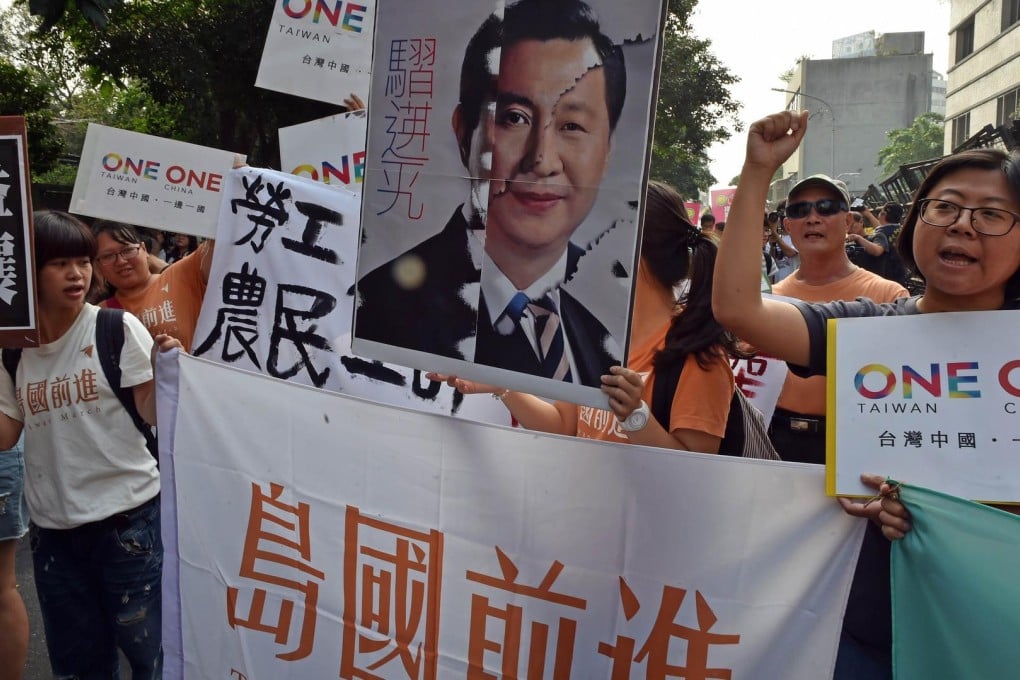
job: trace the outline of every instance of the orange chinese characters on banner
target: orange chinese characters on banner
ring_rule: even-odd
[[[552,651],[552,675],[546,675],[546,658],[549,654],[550,622],[530,621],[527,654],[523,660],[526,673],[518,673],[521,659],[522,632],[525,628],[525,610],[518,604],[493,605],[493,597],[473,593],[471,606],[467,680],[492,680],[523,677],[533,680],[549,677],[555,680],[567,680],[571,675],[577,620],[565,615],[558,617],[555,647]],[[563,568],[563,564],[555,560],[540,584],[536,587],[516,583],[518,569],[506,554],[495,547],[503,576],[496,577],[469,571],[465,574],[468,580],[501,591],[501,600],[519,601],[515,594],[562,606],[565,614],[574,616],[588,607],[585,600],[552,591],[553,584]],[[490,618],[498,621],[494,628],[502,631],[502,639],[490,639],[488,625]],[[500,669],[498,673],[490,673],[485,670],[485,652],[490,652],[496,657],[490,667]]]
[[[659,610],[647,639],[635,657],[636,640],[630,637],[618,636],[615,645],[603,642],[599,644],[598,652],[613,659],[612,680],[625,680],[632,677],[632,662],[646,663],[644,678],[657,680],[669,677],[690,680],[729,680],[733,674],[730,669],[708,667],[709,646],[714,645],[739,645],[740,635],[715,633],[710,631],[718,619],[700,592],[696,592],[697,629],[677,623],[676,619],[688,590],[665,585]],[[620,582],[621,602],[625,617],[628,622],[637,614],[641,604],[622,576]],[[685,660],[683,665],[668,664],[669,644],[675,639],[686,640]]]
[[[276,654],[279,659],[291,661],[307,657],[313,649],[319,583],[325,579],[324,572],[312,568],[309,523],[310,506],[306,503],[291,505],[279,501],[284,486],[271,483],[268,495],[253,482],[251,505],[243,555],[239,573],[241,577],[291,591],[298,596],[304,615],[298,626],[298,643],[293,650]],[[260,588],[253,589],[247,618],[241,618],[237,613],[240,588],[229,587],[227,593],[227,616],[230,627],[242,627],[273,634],[277,645],[289,646],[295,601],[287,598],[288,593],[272,592],[272,600],[279,600],[279,610],[275,621],[264,622],[268,590]]]
[[[436,676],[440,594],[442,573],[443,537],[439,531],[419,532],[362,515],[356,507],[348,506],[346,512],[344,560],[344,594],[343,637],[340,678],[374,679],[383,677],[373,673],[397,658],[407,677],[414,680],[433,680]]]

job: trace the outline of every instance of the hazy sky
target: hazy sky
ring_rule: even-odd
[[[933,53],[933,70],[945,75],[948,64],[948,40],[950,5],[948,0],[856,0],[838,3],[815,0],[779,0],[771,2],[700,0],[692,21],[696,34],[712,41],[711,51],[742,81],[731,88],[731,96],[743,105],[740,116],[745,132],[735,133],[728,142],[714,146],[709,152],[712,174],[723,185],[740,172],[748,124],[765,115],[784,108],[787,95],[773,92],[769,88],[786,87],[778,76],[793,67],[801,55],[817,59],[831,59],[831,40],[871,30],[881,33],[925,31],[925,51]]]

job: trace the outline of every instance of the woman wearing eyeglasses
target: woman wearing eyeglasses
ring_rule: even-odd
[[[926,281],[925,294],[882,304],[866,300],[823,304],[793,303],[762,299],[758,291],[757,218],[773,174],[800,144],[807,128],[807,113],[783,111],[751,125],[739,190],[730,209],[730,229],[725,233],[716,265],[713,308],[720,323],[764,352],[788,361],[794,370],[805,375],[823,375],[826,370],[826,319],[836,318],[1011,309],[1020,307],[1020,154],[1008,155],[994,148],[967,151],[942,159],[919,186],[897,242],[903,261]],[[891,678],[891,624],[887,544],[874,541],[878,525],[870,522],[846,612],[835,678]],[[848,513],[877,520],[888,538],[900,538],[909,527],[908,514],[899,502],[889,498],[869,505],[840,500]],[[866,482],[878,488],[882,479],[868,476]]]
[[[100,306],[126,309],[140,319],[152,335],[167,334],[179,339],[186,351],[190,351],[194,333],[207,284],[212,261],[213,241],[204,241],[195,252],[177,261],[159,273],[151,273],[146,249],[134,226],[100,219],[93,227],[98,243],[96,262],[99,272],[114,289],[113,296],[103,302]]]

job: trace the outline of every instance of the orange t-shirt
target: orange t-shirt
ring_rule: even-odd
[[[773,293],[809,302],[851,301],[859,297],[869,298],[877,303],[891,302],[896,299],[908,296],[909,292],[901,285],[858,267],[854,272],[840,280],[820,286],[806,284],[796,278],[796,273],[784,279],[773,287]],[[797,377],[791,372],[787,376],[777,403],[778,407],[797,413],[824,416],[826,412],[826,376]]]
[[[708,369],[702,369],[694,356],[687,356],[671,406],[669,431],[689,428],[722,438],[724,434],[734,387],[734,380],[731,368],[724,358],[713,359]],[[577,437],[607,441],[626,442],[628,438],[612,411],[585,406],[578,406]],[[653,360],[656,352],[664,346],[668,322],[659,333],[654,334],[644,346],[631,348],[629,368],[641,374],[645,380],[642,399],[651,406],[654,385]]]
[[[109,300],[102,302],[101,307],[121,307],[139,318],[151,335],[168,334],[180,340],[185,350],[190,352],[202,302],[206,289],[206,283],[202,270],[203,257],[209,257],[207,242],[199,246],[197,250],[166,268],[162,273],[152,275],[146,289],[129,297],[120,292],[114,295],[116,302]]]

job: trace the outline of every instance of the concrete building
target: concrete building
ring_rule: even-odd
[[[945,151],[949,153],[987,126],[998,128],[1020,117],[1020,0],[951,0],[950,48],[948,76]]]
[[[827,60],[802,60],[795,68],[786,88],[788,106],[812,111],[808,133],[798,152],[784,166],[784,179],[795,173],[800,177],[822,172],[843,179],[853,194],[863,194],[869,185],[881,179],[885,173],[877,163],[878,151],[888,143],[887,134],[890,130],[909,127],[917,116],[932,110],[940,95],[937,91],[941,76],[933,70],[932,55],[924,52],[924,32],[878,34],[869,32],[833,41],[833,54],[841,57]]]

